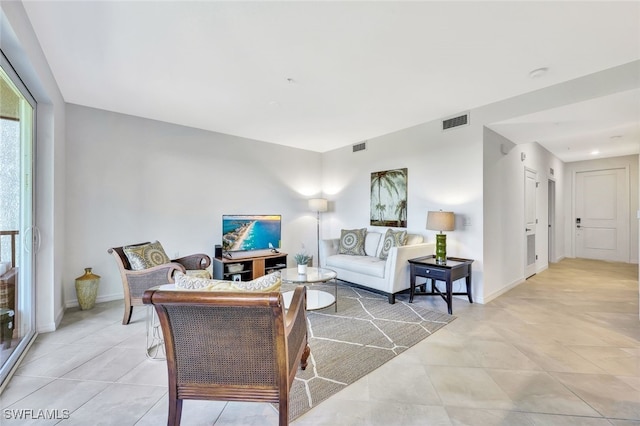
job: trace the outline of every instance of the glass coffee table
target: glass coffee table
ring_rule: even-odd
[[[323,268],[307,267],[307,274],[299,274],[297,268],[289,268],[280,270],[282,281],[288,283],[308,285],[319,283],[324,283],[337,277],[337,273],[329,269]],[[322,290],[310,289],[307,290],[307,310],[316,310],[325,308],[334,305],[337,313],[337,281],[334,281],[334,294]],[[293,291],[288,291],[283,293],[284,302],[286,307],[290,305],[293,294]]]

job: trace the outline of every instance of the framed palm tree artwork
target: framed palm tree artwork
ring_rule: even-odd
[[[408,168],[390,170],[371,173],[371,184],[370,188],[371,194],[370,226],[385,226],[407,228],[407,196]]]

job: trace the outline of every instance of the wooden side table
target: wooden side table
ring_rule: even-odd
[[[427,296],[441,296],[447,303],[448,313],[452,315],[452,295],[467,295],[470,303],[473,303],[472,296],[472,270],[471,265],[474,260],[452,257],[447,257],[446,264],[437,264],[434,255],[407,260],[410,264],[410,302],[413,302],[414,295]],[[427,292],[425,283],[424,291],[416,292],[416,277],[423,277],[431,281],[431,292]],[[452,292],[452,282],[462,278],[466,278],[466,293],[458,292]],[[444,293],[436,287],[436,281],[443,281],[446,285],[446,289]]]

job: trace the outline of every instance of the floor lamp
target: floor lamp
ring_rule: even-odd
[[[328,200],[323,198],[315,198],[309,200],[308,203],[309,209],[316,212],[317,216],[317,266],[320,267],[320,213],[328,211]]]

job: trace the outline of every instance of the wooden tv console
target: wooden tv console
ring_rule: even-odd
[[[213,278],[217,279],[246,281],[258,278],[268,273],[287,267],[287,253],[273,253],[266,255],[234,259],[216,257],[212,259],[213,269]],[[229,270],[229,265],[234,264],[243,264],[242,270],[233,272]]]

